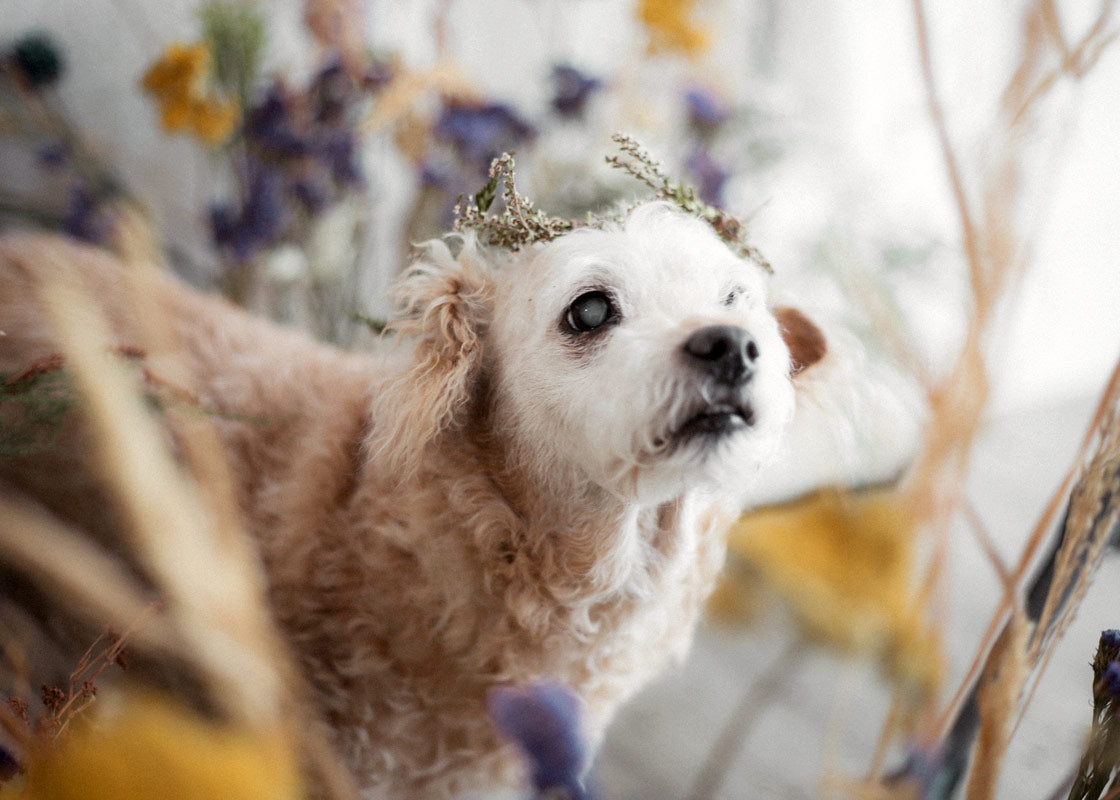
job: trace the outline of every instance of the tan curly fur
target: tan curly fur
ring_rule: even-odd
[[[548,677],[570,685],[585,705],[586,736],[596,744],[617,706],[687,648],[695,621],[724,556],[723,532],[735,511],[733,501],[774,443],[792,407],[789,354],[762,299],[760,270],[731,256],[702,224],[658,207],[636,212],[633,223],[509,257],[472,242],[434,243],[403,281],[396,327],[404,342],[387,356],[347,355],[282,330],[157,273],[145,277],[144,301],[157,307],[179,343],[174,354],[149,357],[153,373],[172,356],[188,371],[200,403],[215,410],[248,529],[259,543],[275,614],[313,687],[337,745],[369,798],[451,798],[522,780],[522,767],[487,719],[485,696],[494,685]],[[103,252],[51,238],[21,236],[0,243],[0,371],[19,370],[58,351],[34,301],[36,282],[60,263],[106,307],[122,346],[141,347],[119,287],[122,266]],[[731,443],[655,450],[643,444],[694,411],[693,377],[676,362],[680,340],[700,325],[728,322],[750,325],[763,350],[752,401],[760,419]],[[16,487],[109,544],[116,524],[84,457],[79,420],[67,422],[64,438],[49,452],[0,459],[0,481]],[[626,313],[651,325],[630,337],[622,323],[592,347],[563,331],[563,305],[589,280],[610,283]],[[754,298],[734,307],[724,299],[725,279]],[[658,275],[670,286],[664,299],[641,283]],[[630,274],[657,258],[667,262],[653,277]],[[613,258],[625,264],[608,275],[602,264]],[[596,460],[598,441],[611,457]]]

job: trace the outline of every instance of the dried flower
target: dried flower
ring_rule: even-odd
[[[68,164],[73,154],[71,148],[63,142],[55,141],[42,146],[37,153],[37,162],[39,166],[48,171],[62,170]]]
[[[56,83],[63,75],[65,63],[60,51],[52,39],[44,33],[29,33],[15,43],[9,57],[10,63],[29,88],[36,90],[48,87]]]
[[[0,782],[6,781],[10,780],[19,774],[21,767],[20,763],[12,752],[0,745]]]
[[[473,104],[453,100],[445,106],[433,129],[434,135],[454,147],[463,163],[482,172],[502,153],[514,150],[521,144],[534,138],[537,133],[532,125],[520,118],[510,106],[498,103]]]
[[[456,230],[475,229],[490,244],[515,250],[527,244],[550,241],[577,226],[575,221],[550,216],[535,208],[532,202],[517,192],[514,183],[514,160],[508,152],[491,162],[488,182],[470,201],[460,198],[454,209]],[[757,250],[747,242],[742,224],[722,210],[702,199],[692,187],[670,179],[642,147],[631,137],[617,134],[612,137],[624,155],[607,157],[608,164],[625,171],[655,190],[655,198],[672,202],[688,213],[696,215],[712,226],[718,235],[742,257],[751,259],[768,271],[773,270]],[[424,173],[438,186],[445,176],[429,165]],[[488,212],[499,195],[505,208],[498,217]],[[585,224],[594,226],[606,220],[589,217]],[[710,180],[719,177],[712,173]]]
[[[611,139],[618,144],[622,155],[607,157],[607,163],[626,172],[655,190],[655,197],[672,202],[688,213],[695,214],[709,224],[723,240],[742,257],[752,260],[768,272],[774,272],[769,263],[756,248],[747,241],[745,227],[741,222],[721,209],[702,200],[694,188],[669,178],[662,168],[634,138],[623,134],[614,134]]]
[[[514,183],[515,164],[512,155],[505,153],[491,163],[488,183],[469,201],[459,200],[454,209],[456,219],[455,230],[475,229],[487,243],[516,250],[525,245],[552,240],[573,228],[572,221],[549,216],[535,208],[532,202],[518,193]],[[488,215],[489,210],[498,196],[500,187],[504,210],[500,216]]]
[[[591,95],[604,85],[600,79],[586,75],[572,65],[558,64],[553,67],[551,75],[554,89],[551,106],[556,113],[562,117],[574,119],[582,118]]]
[[[913,518],[900,494],[890,491],[851,493],[823,491],[790,505],[746,513],[733,528],[728,538],[730,552],[756,572],[795,612],[803,628],[811,636],[847,652],[867,654],[880,658],[887,673],[905,687],[923,693],[935,688],[942,670],[935,635],[916,613],[911,591],[914,539]]]
[[[725,100],[709,89],[697,85],[689,88],[685,94],[685,103],[690,124],[701,132],[707,134],[712,132],[730,119],[731,111]]]
[[[180,798],[184,800],[223,797],[251,800],[295,800],[304,796],[297,764],[286,737],[280,731],[248,729],[206,718],[168,697],[152,694],[123,695],[115,714],[103,718],[98,725],[78,725],[53,747],[34,750],[28,760],[26,796],[32,800],[79,797],[94,800],[115,800],[119,798]]]
[[[649,50],[654,53],[666,51],[679,52],[691,58],[701,55],[709,46],[711,38],[708,30],[695,24],[691,18],[696,0],[640,0],[637,11],[638,18],[646,29],[649,36]]]
[[[100,244],[105,242],[113,230],[113,216],[105,201],[81,183],[75,183],[70,188],[67,206],[63,220],[63,230],[69,235],[79,240],[95,244]]]
[[[496,688],[489,694],[488,703],[491,716],[500,730],[517,745],[529,763],[533,786],[541,796],[550,796],[558,790],[564,791],[571,800],[584,800],[591,796],[580,781],[588,760],[588,752],[580,726],[579,700],[565,686],[551,682],[539,682],[523,688],[510,686]]]
[[[307,136],[296,128],[294,108],[282,85],[278,81],[269,90],[260,104],[250,109],[247,113],[243,132],[247,141],[263,157],[274,161],[305,156],[311,153],[311,144]]]
[[[248,161],[247,194],[239,209],[227,204],[215,204],[211,210],[211,229],[215,246],[230,251],[238,262],[246,262],[261,250],[278,242],[289,220],[290,210],[285,193],[285,177],[281,170],[255,159]]]
[[[1106,668],[1103,673],[1102,678],[1104,685],[1110,695],[1115,699],[1120,699],[1120,661],[1112,661]]]
[[[191,132],[205,143],[214,146],[222,143],[232,134],[240,117],[237,103],[221,96],[216,90],[210,45],[204,41],[190,45],[171,44],[157,62],[151,66],[142,79],[142,87],[159,104],[162,128],[169,132]]]
[[[724,202],[723,189],[730,176],[730,172],[715,160],[705,148],[695,148],[689,156],[686,162],[686,166],[698,180],[697,194],[702,201],[712,206],[720,206]]]
[[[1112,629],[1102,632],[1093,662],[1093,714],[1089,742],[1079,764],[1077,773],[1068,796],[1070,800],[1096,800],[1101,797],[1120,764],[1120,654],[1120,631]],[[1113,780],[1113,789],[1118,784]]]
[[[27,703],[20,697],[12,696],[8,698],[8,706],[10,711],[20,720],[25,723],[29,723],[30,719],[30,712]]]
[[[66,693],[60,687],[44,684],[41,686],[42,696],[42,703],[52,715],[58,714],[67,699]]]

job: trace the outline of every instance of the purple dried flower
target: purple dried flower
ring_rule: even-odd
[[[580,780],[589,756],[581,731],[579,701],[569,689],[554,682],[540,682],[524,687],[505,686],[493,689],[488,698],[490,713],[500,731],[515,743],[529,762],[533,787],[541,794],[561,789],[573,800],[589,800],[590,795]]]
[[[383,60],[374,60],[362,77],[363,90],[376,93],[390,84],[396,75],[396,69],[391,62]]]
[[[334,180],[339,184],[345,186],[361,186],[364,182],[364,176],[358,158],[357,141],[352,131],[343,129],[325,133],[315,141],[314,150],[315,154],[328,168]]]
[[[450,190],[452,186],[458,183],[458,176],[445,166],[425,161],[420,165],[419,178],[421,185],[437,187],[446,190]]]
[[[68,165],[72,155],[72,149],[63,142],[52,142],[41,147],[37,154],[37,160],[40,167],[49,171],[57,171]]]
[[[713,159],[705,149],[697,148],[692,153],[687,160],[686,166],[698,181],[697,193],[704,202],[713,206],[720,207],[724,205],[723,198],[723,189],[730,175],[729,171]]]
[[[586,75],[571,65],[559,64],[553,67],[551,79],[555,90],[550,105],[560,116],[568,118],[582,118],[588,101],[593,92],[601,88],[602,83],[600,79]]]
[[[239,212],[230,205],[217,204],[211,208],[211,226],[214,242],[218,247],[228,248],[238,261],[247,261],[260,250],[277,242],[282,235],[289,220],[289,210],[285,192],[285,177],[281,171],[258,162],[251,162],[249,169],[248,194]]]
[[[519,118],[509,106],[502,104],[471,105],[452,101],[444,109],[432,130],[437,137],[453,145],[465,163],[484,172],[488,169],[492,160],[503,152],[514,150],[519,144],[535,137],[536,131],[530,124]]]
[[[19,774],[20,768],[19,762],[16,758],[7,748],[0,746],[0,782],[10,780]]]
[[[358,84],[343,67],[341,61],[336,59],[327,64],[316,76],[309,88],[309,94],[314,102],[314,119],[319,123],[333,126],[343,124],[346,120],[347,113],[357,98]]]
[[[326,209],[331,200],[331,192],[326,180],[315,172],[299,178],[292,184],[291,191],[296,200],[312,215],[317,215]]]
[[[270,158],[286,158],[303,156],[309,152],[310,146],[306,139],[297,132],[292,124],[290,104],[279,85],[275,85],[270,90],[262,103],[249,111],[244,126],[244,133],[247,139]]]
[[[1114,698],[1120,698],[1120,661],[1113,660],[1105,669],[1102,676],[1102,679],[1109,694]]]
[[[685,98],[689,122],[703,131],[711,131],[725,123],[731,117],[731,110],[725,101],[713,92],[703,87],[695,86],[686,91]]]
[[[63,230],[69,235],[79,240],[94,244],[102,244],[112,231],[113,223],[111,215],[103,205],[100,199],[83,184],[74,184],[70,189],[67,206],[63,220]]]

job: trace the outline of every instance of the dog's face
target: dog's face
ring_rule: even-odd
[[[797,311],[781,308],[778,319],[768,306],[762,269],[734,255],[706,224],[660,202],[636,208],[621,225],[608,229],[582,229],[513,255],[483,249],[468,238],[456,256],[443,242],[428,243],[428,260],[413,266],[402,285],[403,315],[392,325],[417,342],[411,367],[382,386],[375,396],[370,447],[390,471],[406,474],[428,448],[479,423],[525,480],[571,489],[573,481],[589,481],[614,493],[649,503],[667,499],[689,487],[710,484],[741,489],[774,448],[793,407],[790,342],[794,344],[794,368],[806,366],[824,353],[819,331]]]
[[[580,472],[612,491],[650,500],[672,495],[690,484],[744,482],[773,448],[793,409],[789,352],[767,303],[763,270],[733,254],[704,223],[660,204],[641,206],[616,230],[588,229],[569,234],[515,261],[496,280],[493,314],[486,341],[493,395],[501,413],[496,417],[523,450],[561,470]]]

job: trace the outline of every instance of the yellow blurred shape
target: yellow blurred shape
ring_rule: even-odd
[[[51,747],[34,752],[28,766],[26,797],[30,800],[143,800],[295,800],[304,796],[297,761],[286,737],[279,731],[261,731],[235,727],[205,718],[167,697],[146,693],[125,695],[120,709],[78,721]]]
[[[708,49],[710,42],[710,33],[706,28],[696,25],[691,18],[696,0],[640,0],[637,10],[637,16],[645,27],[650,37],[650,51],[655,53],[665,51],[678,51],[691,58],[697,57]]]
[[[760,579],[791,607],[807,636],[852,654],[880,657],[887,674],[904,686],[924,691],[934,689],[940,678],[942,661],[936,631],[925,622],[912,591],[915,532],[915,521],[902,494],[892,490],[843,491],[826,489],[793,503],[744,514],[729,533],[730,554],[742,560],[738,571],[725,572],[725,585],[718,590],[716,612],[729,607],[722,601],[736,591],[726,585]]]
[[[151,95],[160,108],[161,124],[165,131],[192,133],[208,145],[217,146],[229,138],[240,119],[240,112],[236,103],[217,94],[213,86],[212,55],[208,43],[201,42],[189,45],[173,44],[169,46],[159,60],[148,69],[141,82],[144,90]]]

